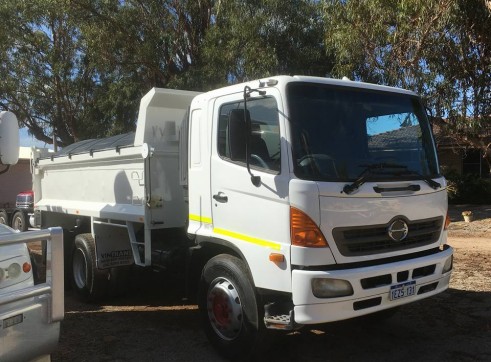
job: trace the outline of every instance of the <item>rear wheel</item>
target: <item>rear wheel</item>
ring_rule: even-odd
[[[96,263],[95,242],[92,234],[80,234],[75,237],[73,245],[73,250],[71,260],[71,273],[65,273],[71,280],[71,285],[81,300],[88,302],[95,302],[107,297],[111,297],[123,294],[126,289],[127,281],[129,279],[130,267],[124,266],[116,268],[98,269]]]
[[[78,295],[84,301],[91,302],[99,300],[105,296],[108,286],[109,276],[107,271],[98,269],[96,264],[95,245],[94,239],[91,234],[78,234],[75,238],[72,256],[72,287]]]
[[[12,228],[19,231],[23,232],[28,230],[28,225],[25,214],[22,211],[18,211],[14,213],[12,220]]]
[[[224,356],[231,359],[246,358],[253,352],[257,352],[262,335],[265,330],[264,324],[260,319],[260,312],[256,298],[256,293],[248,269],[243,261],[233,256],[222,254],[210,259],[204,267],[201,278],[199,292],[199,306],[206,334],[214,347]]]
[[[3,224],[8,226],[9,225],[8,220],[8,214],[3,210],[1,210],[0,213],[0,224]]]

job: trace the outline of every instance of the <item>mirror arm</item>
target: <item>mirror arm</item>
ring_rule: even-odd
[[[10,169],[10,165],[6,165],[5,169],[4,169],[0,171],[0,175],[5,173]]]
[[[261,183],[261,177],[253,174],[250,168],[250,137],[252,129],[250,117],[247,117],[247,99],[252,92],[257,92],[261,95],[265,95],[265,91],[261,91],[256,89],[252,89],[248,86],[245,86],[243,95],[244,101],[244,119],[246,123],[246,164],[248,173],[251,177],[251,181],[254,186],[259,187]]]

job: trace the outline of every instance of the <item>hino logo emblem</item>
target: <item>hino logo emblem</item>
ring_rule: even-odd
[[[397,242],[404,240],[407,236],[409,229],[407,223],[403,220],[399,219],[394,221],[389,225],[388,230],[388,234],[391,239]]]

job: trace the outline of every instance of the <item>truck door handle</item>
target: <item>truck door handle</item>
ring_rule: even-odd
[[[217,201],[218,202],[222,203],[226,203],[228,202],[228,198],[223,192],[219,192],[218,194],[213,195],[213,199]]]

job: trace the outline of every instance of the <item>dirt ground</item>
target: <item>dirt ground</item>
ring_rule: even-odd
[[[455,249],[454,269],[449,290],[432,298],[403,307],[391,318],[383,322],[371,323],[354,320],[319,326],[280,336],[272,342],[265,357],[269,361],[460,361],[491,361],[491,232],[491,207],[462,207],[452,207],[449,242]],[[197,307],[181,299],[181,285],[171,285],[163,274],[148,273],[144,275],[149,282],[143,284],[134,279],[131,295],[100,305],[89,305],[78,303],[68,291],[66,298],[66,314],[62,326],[59,348],[51,357],[55,361],[222,361],[209,344],[201,328]],[[462,222],[462,210],[473,210],[475,221],[468,223]]]

